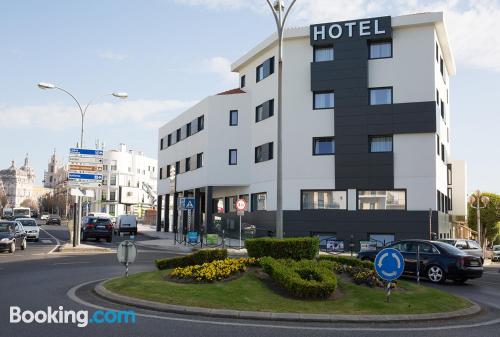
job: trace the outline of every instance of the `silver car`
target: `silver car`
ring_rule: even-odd
[[[497,245],[493,246],[492,258],[492,262],[500,262],[500,245]]]
[[[464,239],[446,239],[442,240],[438,240],[449,244],[450,244],[461,250],[462,250],[470,255],[474,256],[479,257],[481,258],[481,262],[484,263],[484,255],[483,250],[480,246],[479,243],[474,240]]]

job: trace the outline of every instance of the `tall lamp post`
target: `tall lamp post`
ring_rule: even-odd
[[[483,248],[481,237],[482,231],[481,232],[481,227],[480,210],[486,207],[490,200],[488,196],[482,195],[480,190],[478,190],[469,197],[469,201],[471,205],[471,207],[476,209],[477,228],[478,236],[478,240],[481,247]],[[480,205],[482,204],[483,206]]]
[[[278,39],[278,93],[277,132],[277,187],[276,230],[276,238],[283,238],[283,220],[282,177],[282,82],[283,64],[282,60],[283,52],[283,47],[282,49],[285,23],[291,9],[297,0],[293,0],[286,11],[285,10],[284,0],[276,0],[273,5],[270,0],[266,0],[273,14],[276,23]]]
[[[84,138],[84,124],[86,113],[90,105],[97,99],[106,96],[110,95],[119,98],[124,99],[128,98],[128,94],[123,92],[114,92],[99,96],[89,101],[83,109],[80,103],[75,96],[68,91],[51,83],[39,82],[38,87],[45,90],[48,89],[57,89],[64,92],[72,98],[76,103],[79,109],[81,116],[81,128],[79,148],[83,148],[84,144],[83,140]],[[73,247],[75,247],[79,244],[80,224],[81,218],[80,214],[81,210],[81,199],[78,195],[75,210],[75,218],[73,238]],[[82,186],[79,187],[82,189]]]

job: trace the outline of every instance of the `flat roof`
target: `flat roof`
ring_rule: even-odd
[[[447,32],[443,12],[427,12],[421,13],[406,15],[392,17],[392,28],[412,26],[429,25],[434,24],[441,47],[447,69],[450,75],[456,74],[456,67]],[[270,48],[274,47],[277,43],[277,33],[275,32],[234,62],[231,66],[231,71],[237,72],[254,58]],[[284,33],[284,39],[289,39],[309,37],[310,31],[307,25],[302,27],[298,27],[286,29]]]

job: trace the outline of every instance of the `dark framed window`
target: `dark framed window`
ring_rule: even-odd
[[[256,82],[258,82],[264,79],[274,73],[274,57],[271,57],[258,66],[256,68]]]
[[[229,149],[229,165],[237,165],[237,149]]]
[[[198,153],[197,156],[197,168],[199,168],[203,167],[203,153]]]
[[[301,190],[301,209],[347,209],[347,191],[343,190],[342,191],[330,190]]]
[[[452,164],[447,164],[447,183],[448,185],[452,185]]]
[[[274,159],[273,158],[273,142],[272,142],[261,145],[255,148],[255,163],[258,163],[270,160]]]
[[[246,84],[245,81],[246,83],[246,76],[244,75],[242,75],[240,79],[240,88],[244,88]]]
[[[266,210],[267,208],[267,193],[263,192],[259,193],[253,193],[251,196],[251,211],[259,211]]]
[[[445,161],[445,148],[444,144],[441,144],[441,158],[444,163]]]
[[[185,172],[191,171],[190,170],[190,168],[191,158],[186,158],[185,161]]]
[[[391,87],[386,87],[382,88],[373,88],[369,89],[370,99],[370,105],[377,105],[392,104],[393,102],[393,88]]]
[[[439,106],[440,98],[439,92],[437,88],[436,91],[436,101],[438,106]]]
[[[163,175],[163,168],[160,168],[159,175],[160,180],[164,178]]]
[[[171,146],[172,144],[172,134],[168,134],[167,139],[167,146]]]
[[[369,136],[369,152],[373,153],[388,152],[392,152],[393,150],[393,136],[391,135],[387,135],[385,136]]]
[[[198,118],[198,131],[200,131],[204,129],[204,117],[203,115],[199,117]]]
[[[452,188],[448,188],[448,210],[453,210],[452,204],[453,205],[452,201],[453,199],[452,192]]]
[[[331,155],[335,154],[335,138],[333,137],[316,137],[314,138],[313,139],[313,155]]]
[[[441,57],[439,62],[440,66],[440,71],[443,76],[444,76],[444,62],[442,57]]]
[[[332,91],[328,92],[315,92],[313,96],[313,109],[317,110],[320,109],[329,109],[334,108],[334,93],[335,92]]]
[[[440,146],[441,146],[440,142],[440,138],[438,134],[436,135],[437,137],[437,155],[440,155]]]
[[[314,62],[318,62],[333,61],[334,59],[334,49],[333,45],[328,45],[330,46],[314,46],[314,55],[313,60]]]
[[[272,99],[267,101],[256,107],[255,115],[255,119],[256,123],[273,116],[274,114],[274,99]]]
[[[163,150],[164,146],[164,138],[161,138],[160,141],[160,150]]]
[[[444,121],[445,119],[445,108],[444,103],[441,99],[441,107],[440,112],[441,110],[441,116],[443,119]]]
[[[392,41],[388,40],[390,41],[371,41],[369,44],[369,58],[372,59],[392,58]]]
[[[186,126],[186,137],[192,136],[191,135],[191,123],[188,123]]]
[[[439,59],[439,49],[437,41],[436,43],[436,47],[435,45],[436,50],[435,48],[436,60],[438,63]]]
[[[231,110],[229,114],[229,125],[232,126],[237,126],[238,124],[238,110]]]
[[[166,178],[170,178],[171,174],[171,170],[172,166],[171,165],[167,165],[165,174],[166,176]]]
[[[357,194],[358,202],[358,210],[406,210],[406,190],[358,190]]]
[[[181,129],[180,128],[176,130],[176,136],[177,142],[181,141],[182,139],[181,133]]]
[[[180,161],[177,161],[175,164],[175,169],[176,175],[180,174],[181,173],[180,168]]]

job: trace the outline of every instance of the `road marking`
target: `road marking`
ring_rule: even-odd
[[[42,239],[41,242],[44,243],[52,243],[52,241],[47,239]]]
[[[40,229],[52,238],[56,240],[56,245],[52,250],[47,253],[47,254],[51,254],[57,249],[60,247],[60,243],[59,239],[58,239],[47,231],[45,229],[41,228]]]
[[[221,322],[204,320],[162,316],[149,314],[136,313],[136,316],[166,320],[203,324],[209,325],[245,327],[281,329],[285,330],[330,331],[366,331],[370,332],[375,331],[389,332],[398,331],[430,331],[441,330],[458,329],[473,328],[498,324],[500,324],[500,318],[483,322],[468,324],[446,326],[403,328],[377,328],[369,327],[365,328],[347,327],[324,327],[279,325],[251,323],[231,322]],[[98,280],[90,281],[75,286],[68,290],[67,295],[71,300],[81,305],[101,310],[115,311],[119,311],[119,310],[98,305],[96,305],[81,299],[76,295],[76,291],[80,288],[93,283],[100,282],[107,279],[100,279]]]
[[[80,262],[68,262],[54,263],[51,265],[65,265],[82,264],[87,264],[92,262],[88,261],[82,261]]]

